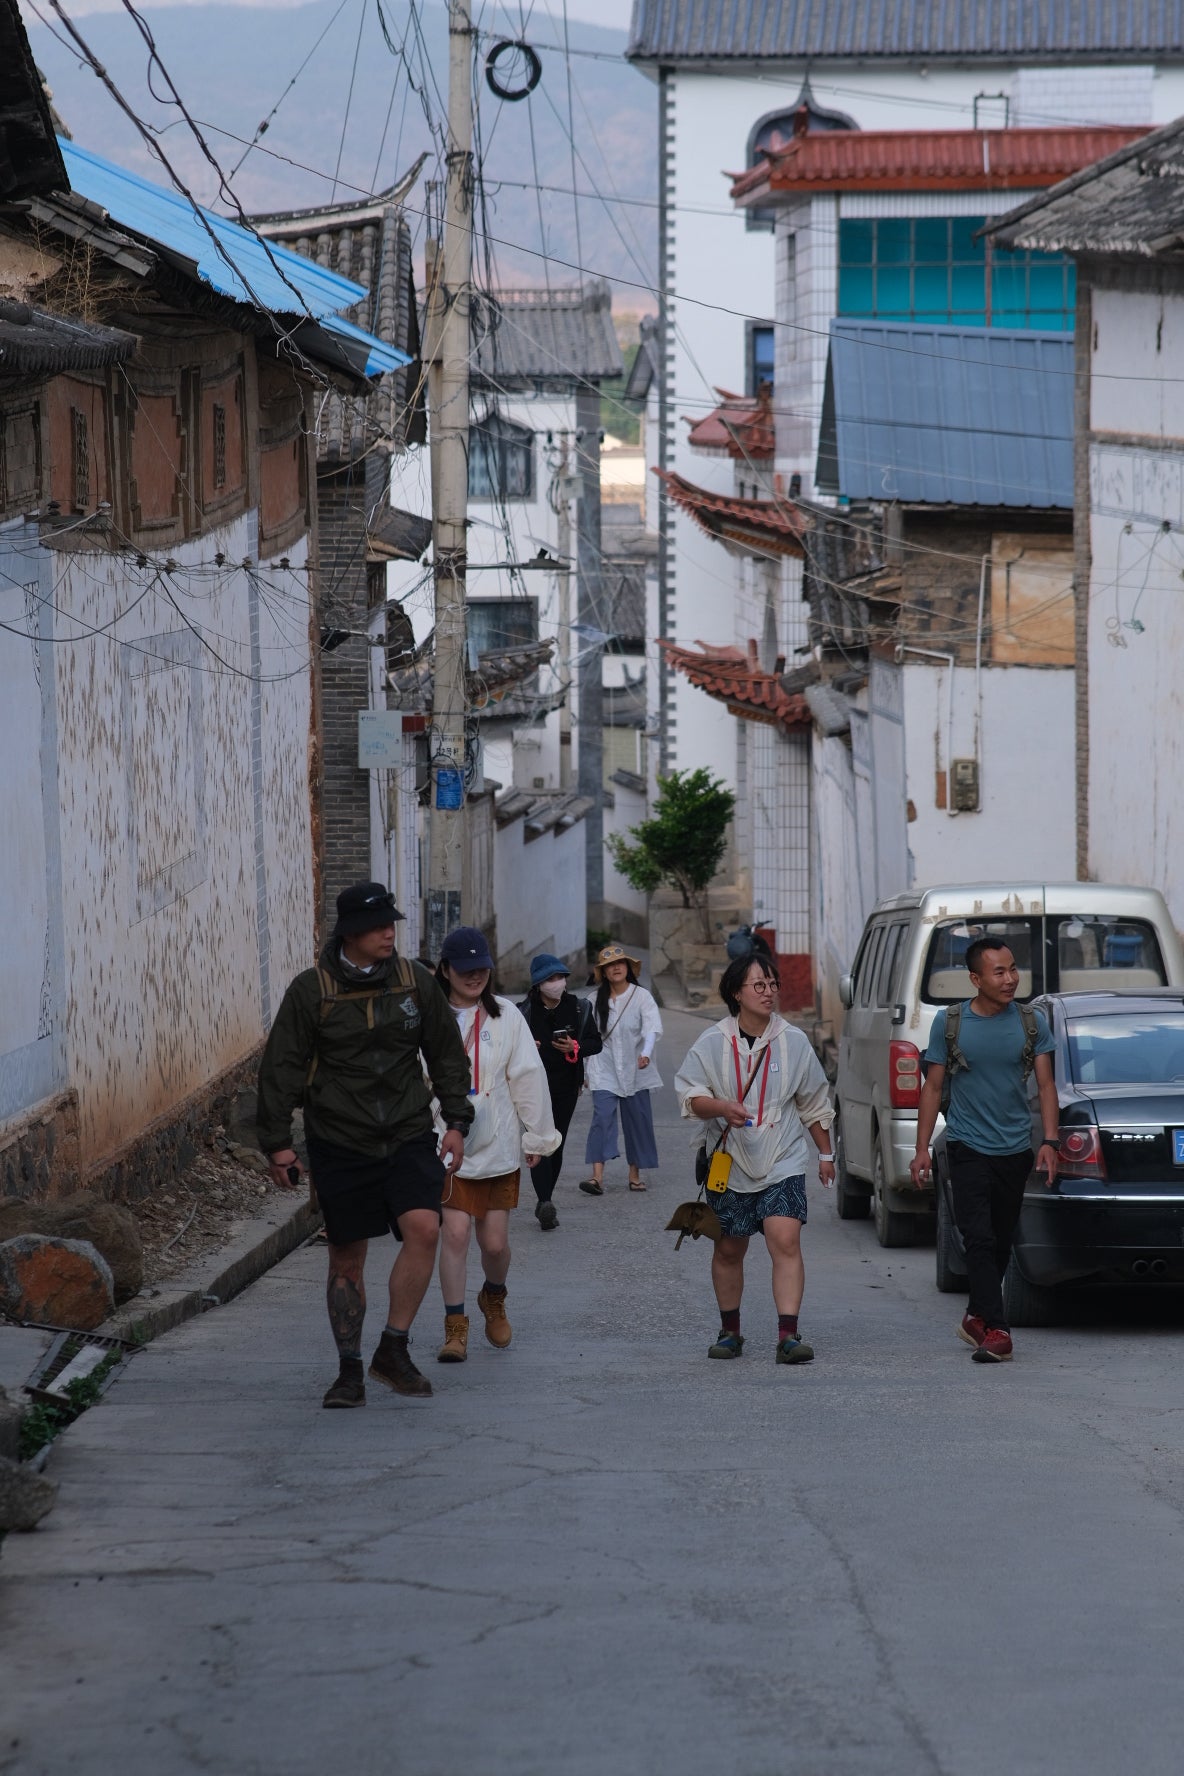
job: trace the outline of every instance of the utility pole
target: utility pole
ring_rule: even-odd
[[[599,405],[599,388],[579,388],[576,398],[577,433],[575,458],[580,490],[577,512],[578,620],[580,624],[578,790],[592,804],[585,818],[587,919],[592,928],[604,925],[603,748],[603,644],[592,641],[593,633],[607,629],[601,557]]]
[[[572,741],[571,600],[571,582],[572,574],[570,500],[572,489],[569,459],[570,433],[558,433],[560,455],[551,485],[551,502],[558,519],[558,553],[561,565],[557,575],[558,607],[558,677],[564,695],[559,714],[559,780],[561,790],[570,790],[573,782]]]
[[[449,0],[449,85],[447,178],[442,213],[437,211],[438,234],[427,246],[428,303],[425,359],[428,363],[435,603],[434,693],[430,745],[429,864],[426,931],[429,956],[437,957],[445,934],[462,919],[465,851],[465,695],[470,316],[472,245],[472,32],[469,0]]]

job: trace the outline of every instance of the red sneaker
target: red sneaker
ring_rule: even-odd
[[[1008,1331],[998,1328],[988,1328],[979,1347],[973,1354],[972,1360],[983,1363],[992,1362],[1004,1362],[1012,1359],[1013,1352],[1012,1341]]]
[[[976,1349],[982,1346],[986,1333],[985,1321],[979,1316],[973,1315],[967,1312],[956,1330],[959,1338]]]

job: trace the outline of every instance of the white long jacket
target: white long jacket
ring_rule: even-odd
[[[683,1117],[692,1118],[691,1099],[701,1096],[737,1100],[751,1077],[753,1081],[743,1102],[754,1126],[731,1130],[725,1146],[733,1161],[728,1188],[739,1193],[754,1194],[785,1178],[807,1173],[817,1153],[805,1127],[819,1123],[828,1129],[834,1120],[827,1082],[821,1066],[805,1034],[775,1013],[764,1035],[750,1048],[731,1015],[704,1031],[684,1060],[674,1081]],[[714,1119],[703,1123],[709,1150],[727,1125]]]
[[[632,984],[625,994],[609,1000],[602,1051],[586,1060],[585,1077],[590,1090],[609,1091],[619,1097],[629,1097],[639,1092],[659,1089],[663,1082],[652,1059],[644,1069],[637,1064],[642,1055],[650,1057],[663,1028],[657,1005],[652,995],[640,985]]]
[[[560,1146],[561,1137],[554,1126],[547,1076],[529,1027],[512,1000],[497,997],[501,1015],[491,1019],[482,1007],[458,1013],[458,1025],[470,1063],[471,1080],[477,1094],[469,1096],[475,1112],[474,1121],[466,1137],[464,1158],[459,1175],[472,1181],[501,1176],[520,1168],[524,1154],[550,1154]]]

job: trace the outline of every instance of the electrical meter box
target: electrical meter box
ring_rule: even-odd
[[[952,807],[955,811],[964,812],[977,811],[980,805],[979,782],[979,765],[977,759],[953,759],[952,764]]]

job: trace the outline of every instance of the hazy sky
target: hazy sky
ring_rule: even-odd
[[[632,0],[568,0],[569,18],[624,30],[628,28],[632,10]],[[497,4],[487,0],[483,9],[482,0],[473,0],[474,15],[483,11],[499,14],[505,22],[517,25],[522,13],[536,21],[562,23],[562,0],[526,0],[521,7],[513,0],[508,4]],[[73,4],[67,4],[67,11],[79,16],[95,12],[118,10],[122,0],[73,0]],[[226,4],[268,5],[291,10],[291,0],[221,0]],[[160,6],[199,3],[199,0],[142,0],[143,8],[148,11]]]

